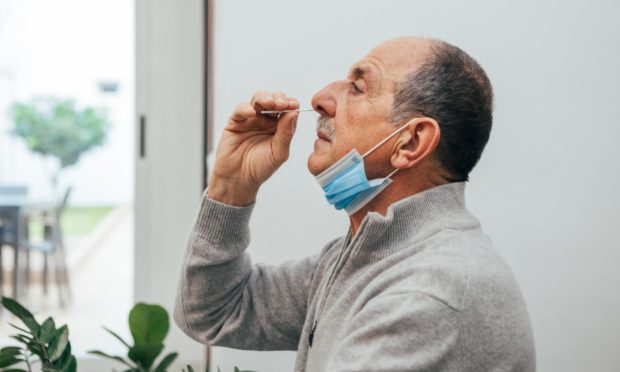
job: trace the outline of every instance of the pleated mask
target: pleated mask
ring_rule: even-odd
[[[391,184],[392,180],[391,178],[398,170],[397,168],[384,178],[380,178],[368,180],[364,168],[364,158],[374,151],[394,136],[399,133],[409,125],[411,120],[382,140],[364,154],[362,156],[355,148],[346,155],[331,166],[315,177],[324,192],[324,195],[328,202],[338,210],[344,209],[350,215],[355,213]]]

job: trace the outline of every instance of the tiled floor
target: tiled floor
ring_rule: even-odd
[[[43,297],[41,285],[31,288],[26,299],[21,301],[31,309],[39,321],[43,321],[47,316],[53,316],[58,324],[68,324],[70,331],[70,338],[75,355],[79,358],[86,356],[87,350],[98,349],[113,354],[127,355],[120,343],[101,328],[102,324],[128,339],[131,339],[127,323],[127,317],[132,304],[133,246],[133,208],[126,206],[117,215],[117,219],[107,234],[92,247],[76,267],[71,268],[70,277],[73,295],[73,299],[69,307],[63,310],[59,309],[56,288],[51,287],[47,297]],[[19,323],[5,311],[0,316],[0,346],[15,343],[7,337],[15,332],[7,325],[7,321]]]

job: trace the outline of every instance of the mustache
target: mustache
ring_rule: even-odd
[[[329,117],[321,115],[317,120],[317,123],[316,128],[317,132],[321,132],[325,134],[329,139],[331,142],[334,138],[335,132],[335,126],[333,122]]]

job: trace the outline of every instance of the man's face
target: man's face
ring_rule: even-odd
[[[314,145],[314,151],[308,159],[308,168],[313,175],[317,175],[355,148],[361,155],[397,128],[388,119],[392,106],[397,83],[413,70],[416,64],[420,62],[424,49],[421,45],[424,41],[408,38],[391,40],[380,45],[351,67],[347,79],[336,81],[328,85],[315,94],[312,100],[312,105],[321,115],[317,123],[317,139]],[[386,144],[368,156],[366,163],[366,171],[369,178],[381,177],[390,164],[391,149],[389,144]]]

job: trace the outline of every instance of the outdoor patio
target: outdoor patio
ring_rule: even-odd
[[[33,253],[31,264],[33,272],[29,290],[20,301],[33,312],[40,321],[52,315],[58,324],[69,324],[73,352],[79,358],[86,356],[88,350],[97,349],[112,353],[123,354],[123,347],[120,343],[101,328],[102,324],[124,337],[130,338],[127,323],[127,316],[132,305],[133,237],[133,206],[125,205],[113,208],[87,236],[67,238],[67,257],[72,296],[72,301],[64,310],[59,307],[57,288],[54,284],[52,274],[48,294],[44,297],[41,276],[41,257]],[[9,313],[5,311],[0,314],[0,345],[17,344],[8,336],[16,331],[7,324],[20,322]],[[10,272],[6,272],[4,294],[10,293]],[[5,250],[4,262],[11,263],[10,250]],[[6,268],[12,270],[7,263]]]

